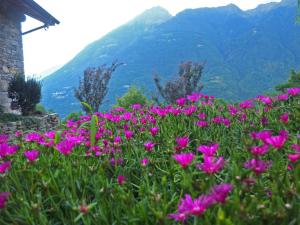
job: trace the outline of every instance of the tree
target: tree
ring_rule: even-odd
[[[140,90],[135,86],[131,86],[128,91],[128,92],[124,94],[121,98],[117,99],[117,105],[116,103],[115,107],[122,107],[128,110],[134,104],[139,104],[144,105],[148,103],[148,101],[146,97],[144,96],[142,91]]]
[[[84,75],[82,79],[81,79],[79,83],[79,87],[75,91],[75,97],[81,102],[88,104],[91,108],[93,112],[97,112],[105,97],[108,91],[108,87],[109,81],[113,73],[122,63],[114,62],[109,68],[105,65],[100,66],[97,68],[88,68],[84,71]],[[83,110],[87,113],[89,113],[89,110],[87,106],[83,105]]]
[[[286,89],[294,87],[300,87],[300,70],[298,73],[294,70],[292,70],[290,76],[290,77],[286,83],[282,84],[279,85],[274,88],[278,91],[285,92],[286,90]]]
[[[174,80],[171,80],[166,83],[164,87],[160,84],[160,79],[158,75],[154,75],[154,81],[158,91],[162,98],[168,103],[176,103],[176,99],[184,97],[191,94],[195,92],[200,92],[204,86],[198,82],[201,80],[203,69],[204,68],[203,64],[198,63],[194,63],[190,61],[179,64],[178,78]]]
[[[31,114],[35,112],[35,108],[38,103],[40,102],[41,96],[41,83],[35,79],[34,78],[30,78],[26,80],[25,81],[25,76],[19,75],[13,77],[9,84],[8,91],[8,97],[12,99],[11,106],[12,109],[21,110],[22,114],[26,116]]]

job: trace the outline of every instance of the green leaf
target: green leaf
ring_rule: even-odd
[[[62,132],[61,131],[57,131],[55,134],[54,143],[57,144],[60,140],[61,134]]]
[[[91,146],[94,146],[95,144],[95,137],[97,132],[98,118],[96,115],[93,115],[91,119],[90,132],[90,140]]]
[[[92,108],[89,104],[85,102],[81,102],[82,105],[86,108],[90,115],[91,114],[93,113],[93,109]]]
[[[217,217],[219,221],[223,221],[225,219],[225,215],[224,211],[220,208],[218,210]]]

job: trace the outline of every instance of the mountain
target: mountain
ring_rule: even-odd
[[[36,77],[38,77],[38,79],[43,79],[49,75],[50,75],[52,74],[60,68],[63,66],[61,65],[56,65],[58,66],[54,66],[43,71],[37,74]]]
[[[104,63],[109,64],[116,59],[126,64],[116,70],[110,82],[109,92],[103,107],[107,109],[114,101],[128,90],[128,86],[133,84],[144,88],[149,96],[156,89],[152,78],[154,73],[161,75],[163,82],[176,75],[179,62],[189,60],[205,62],[205,68],[202,81],[205,87],[202,92],[219,97],[234,100],[239,100],[254,97],[264,92],[273,90],[274,86],[285,81],[288,77],[291,69],[300,70],[300,26],[295,24],[296,12],[296,1],[285,0],[281,2],[262,5],[253,10],[243,11],[233,4],[221,7],[192,9],[185,10],[172,17],[167,11],[160,7],[156,7],[146,11],[141,15],[86,47],[73,59],[57,71],[43,80],[42,96],[42,102],[46,107],[54,110],[63,116],[69,113],[80,109],[80,104],[73,98],[73,89],[78,86],[79,79],[82,75],[85,68],[90,67],[95,67]]]

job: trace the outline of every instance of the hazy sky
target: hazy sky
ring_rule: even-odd
[[[49,12],[61,22],[58,26],[50,27],[47,31],[41,30],[23,36],[25,71],[27,75],[36,75],[55,67],[65,64],[70,60],[81,50],[88,44],[98,39],[115,28],[125,23],[144,11],[149,8],[160,5],[166,9],[173,15],[187,8],[214,7],[234,3],[242,9],[247,9],[254,8],[259,4],[280,0],[104,0],[34,0]],[[42,25],[31,18],[27,18],[26,22],[23,23],[23,32]]]

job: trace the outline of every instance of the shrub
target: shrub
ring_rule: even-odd
[[[1,123],[12,122],[20,121],[23,118],[19,115],[18,115],[10,113],[4,113],[0,114],[0,121]]]
[[[103,65],[97,68],[89,68],[84,71],[83,79],[81,79],[79,83],[79,87],[75,91],[75,96],[80,102],[84,102],[91,107],[93,112],[97,112],[105,97],[108,91],[108,87],[109,81],[113,73],[121,64],[121,63],[114,62],[110,67]],[[87,113],[91,110],[84,104],[82,106],[84,111]]]
[[[289,88],[296,87],[300,87],[300,71],[298,72],[297,72],[294,70],[292,70],[290,76],[290,77],[286,83],[282,84],[279,85],[274,88],[278,91],[284,92]]]
[[[167,82],[164,87],[160,84],[160,79],[158,75],[154,75],[154,81],[158,91],[162,98],[168,103],[176,103],[176,99],[182,98],[193,93],[194,92],[199,92],[203,89],[203,85],[199,84],[199,82],[202,76],[203,68],[203,64],[198,63],[194,63],[190,61],[189,61],[181,64],[180,63],[178,74],[178,78]]]
[[[115,107],[122,107],[126,109],[128,109],[134,104],[139,104],[144,105],[148,103],[148,102],[147,98],[143,95],[143,91],[139,89],[135,86],[131,86],[128,91],[128,92],[124,94],[121,98],[117,99],[117,105],[116,103]]]
[[[14,109],[21,110],[22,114],[26,116],[32,114],[35,110],[35,106],[40,102],[41,96],[41,86],[40,82],[33,78],[28,78],[30,79],[25,80],[25,76],[18,75],[13,78],[9,84],[8,91],[8,97],[12,99],[11,108]]]
[[[81,119],[79,118],[84,115],[83,114],[82,112],[74,112],[70,113],[65,119],[64,117],[63,123],[64,123],[69,120],[77,121]]]
[[[46,114],[47,112],[45,108],[42,104],[37,104],[35,108],[36,113],[41,114]]]

